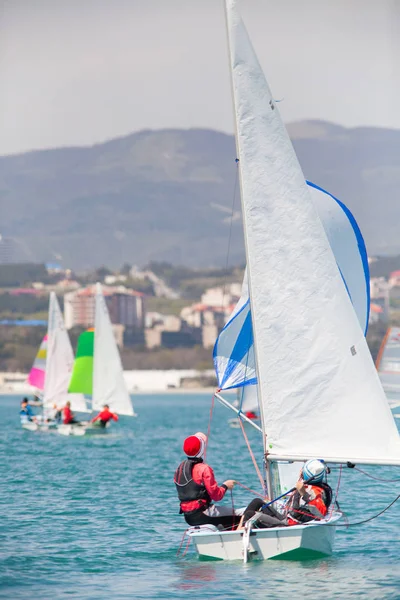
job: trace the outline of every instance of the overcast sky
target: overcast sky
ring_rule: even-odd
[[[145,128],[185,127],[208,127],[230,132],[233,128],[222,0],[0,0],[0,154],[13,153],[27,149],[90,144]],[[239,7],[275,97],[281,100],[280,109],[286,122],[307,118],[325,119],[348,126],[369,125],[400,128],[400,0],[241,0]]]

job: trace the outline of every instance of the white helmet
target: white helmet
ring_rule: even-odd
[[[303,479],[305,482],[311,479],[316,483],[322,481],[327,470],[326,466],[323,461],[317,459],[313,459],[306,462],[303,468]]]

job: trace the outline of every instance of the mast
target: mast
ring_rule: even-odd
[[[224,8],[226,32],[227,38],[231,94],[233,108],[235,135],[236,153],[238,161],[240,194],[241,200],[243,224],[244,233],[246,232],[246,213],[243,198],[243,188],[241,164],[241,153],[240,146],[238,142],[239,135],[236,114],[236,100],[234,90],[233,74],[231,65],[232,55],[232,51],[229,22],[228,3],[234,8],[236,4],[236,0],[224,0]],[[264,425],[265,421],[263,413],[263,407],[262,402],[259,402],[259,406],[262,428],[263,452],[266,476],[267,495],[272,496],[272,482],[271,478],[270,465],[266,458],[268,452],[266,431]],[[249,291],[250,303],[251,305],[252,291],[252,283],[251,268],[249,258],[248,241],[246,233],[244,237],[247,271],[247,278]],[[254,343],[256,372],[258,373],[259,358],[257,348],[257,338],[256,328],[254,325],[254,320],[253,311],[251,311],[252,326]],[[257,386],[258,398],[261,398],[260,380],[258,376]]]

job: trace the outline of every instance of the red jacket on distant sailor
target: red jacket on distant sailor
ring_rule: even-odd
[[[73,414],[70,408],[71,407],[65,406],[63,409],[63,424],[68,424],[72,422],[73,420]]]
[[[100,420],[106,423],[111,420],[118,421],[118,416],[107,409],[102,410],[97,416],[92,419],[92,423],[98,420]]]

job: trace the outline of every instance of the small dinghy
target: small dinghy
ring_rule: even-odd
[[[55,417],[57,410],[62,408],[68,400],[73,410],[79,412],[88,412],[84,396],[80,394],[68,394],[68,387],[74,360],[73,351],[58,302],[55,293],[51,291],[49,300],[48,323],[48,330],[41,344],[28,378],[28,383],[42,394],[42,414],[36,416],[34,421],[21,420],[22,427],[30,431],[46,431],[57,428]]]
[[[57,430],[60,435],[69,436],[99,435],[103,435],[108,433],[110,427],[110,423],[107,423],[106,426],[102,426],[96,422],[95,423],[87,422],[82,422],[78,424],[60,424],[57,426]]]
[[[342,515],[335,513],[326,521],[320,521],[303,525],[297,525],[283,528],[253,529],[221,532],[211,526],[204,526],[197,529],[192,528],[188,532],[200,557],[219,560],[242,560],[246,562],[253,559],[264,560],[273,559],[306,560],[312,558],[318,558],[331,555],[333,551],[335,532],[334,525]]]
[[[97,282],[95,300],[95,328],[82,333],[79,337],[75,361],[69,387],[69,392],[84,394],[91,412],[101,411],[106,404],[118,415],[135,416],[132,402],[125,383],[121,360],[101,285]],[[98,423],[87,422],[79,424],[59,425],[58,432],[62,435],[101,435],[109,432],[109,422],[105,428]]]
[[[228,35],[246,253],[248,294],[244,297],[229,328],[225,327],[215,346],[214,359],[220,388],[215,396],[246,422],[251,422],[221,395],[220,390],[252,385],[257,394],[261,427],[252,423],[262,433],[257,454],[263,456],[265,482],[264,497],[277,499],[294,485],[304,461],[325,459],[326,463],[347,464],[400,465],[400,441],[399,434],[365,339],[368,316],[368,268],[361,235],[352,215],[340,227],[342,260],[335,254],[336,216],[342,224],[344,210],[341,206],[331,214],[332,229],[325,230],[276,105],[233,0],[226,0],[226,16]],[[243,530],[219,531],[207,525],[187,530],[200,556],[209,559],[237,560],[262,559],[299,559],[332,554],[336,526],[342,514],[332,505],[325,518],[298,525],[261,529],[250,519]],[[350,298],[347,281],[354,278],[353,267],[359,272],[360,259],[363,266],[354,297]]]

